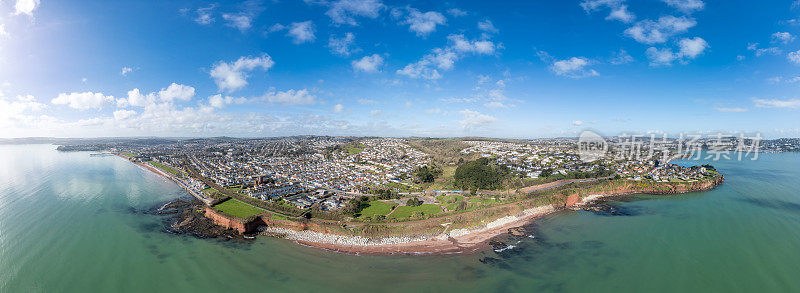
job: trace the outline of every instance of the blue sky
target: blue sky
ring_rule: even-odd
[[[569,136],[589,128],[606,135],[636,132],[757,131],[768,137],[800,137],[800,39],[800,4],[789,1],[771,1],[768,5],[754,1],[645,0],[522,1],[396,2],[374,0],[304,1],[90,1],[0,0],[0,137],[47,136],[70,137],[121,136],[277,136],[303,134],[376,136],[482,136],[524,138]]]

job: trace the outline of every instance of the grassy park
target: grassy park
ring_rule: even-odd
[[[437,214],[442,212],[442,208],[440,206],[432,204],[423,204],[419,206],[401,206],[397,207],[395,211],[388,217],[394,219],[399,219],[411,217],[414,213],[419,212],[425,215],[430,215]]]
[[[394,207],[395,207],[399,204],[395,203],[385,202],[379,201],[373,201],[366,203],[369,205],[361,210],[361,217],[365,218],[374,216],[379,215],[386,215],[390,213]]]
[[[158,163],[154,161],[149,161],[150,164],[160,169],[173,175],[177,176],[182,174],[182,172],[168,166]]]
[[[214,206],[214,208],[224,213],[235,217],[244,218],[255,215],[265,212],[265,210],[255,207],[240,201],[232,198]]]

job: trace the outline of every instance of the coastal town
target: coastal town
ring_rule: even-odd
[[[443,163],[443,159],[425,152],[419,143],[425,139],[329,137],[308,136],[262,139],[199,139],[151,142],[134,140],[105,144],[89,145],[95,148],[102,148],[124,156],[132,161],[148,165],[172,177],[191,192],[211,202],[215,196],[234,195],[305,211],[315,208],[325,211],[342,209],[349,200],[359,196],[420,197],[437,206],[439,210],[429,209],[428,213],[445,212],[455,208],[452,202],[436,198],[441,195],[459,198],[492,194],[492,190],[485,190],[479,186],[471,186],[472,190],[459,186],[447,178],[422,178],[419,170],[428,169],[453,174],[458,162]],[[487,159],[488,164],[503,168],[507,174],[501,189],[517,189],[561,179],[577,179],[618,177],[622,180],[668,182],[689,182],[701,180],[714,170],[710,166],[682,167],[658,158],[660,154],[649,157],[624,158],[611,151],[603,158],[590,162],[581,161],[576,139],[499,140],[485,139],[447,139],[442,141],[458,147],[458,156],[463,160]],[[773,150],[777,147],[790,150],[798,144],[789,140],[766,144]],[[617,137],[610,140],[617,150],[624,149],[632,141]],[[675,152],[682,146],[676,141],[668,141],[666,150]],[[650,153],[649,145],[641,142],[638,150]],[[713,140],[698,141],[707,148],[713,144]]]
[[[765,141],[710,138],[689,140],[673,139],[648,141],[642,137],[611,137],[605,139],[602,154],[587,159],[580,138],[533,139],[529,140],[475,138],[407,138],[295,136],[274,138],[132,139],[62,144],[59,151],[98,151],[117,155],[172,180],[204,204],[196,210],[216,224],[239,232],[276,234],[312,245],[333,245],[336,250],[349,243],[360,243],[370,247],[391,242],[396,250],[398,244],[430,241],[451,250],[453,244],[439,241],[444,237],[464,240],[465,236],[503,227],[569,206],[580,205],[603,196],[640,193],[667,194],[706,190],[722,183],[722,176],[710,163],[717,159],[755,159],[763,146],[768,152],[797,151],[798,140]],[[703,164],[692,164],[694,160],[703,160]]]

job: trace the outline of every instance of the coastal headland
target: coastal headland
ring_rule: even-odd
[[[637,194],[668,195],[710,190],[723,182],[724,178],[721,173],[697,182],[660,182],[634,181],[609,177],[592,179],[564,179],[523,188],[510,195],[515,201],[468,211],[419,220],[387,222],[354,222],[286,216],[267,211],[247,217],[236,217],[213,207],[227,200],[214,201],[189,189],[171,174],[146,163],[136,163],[155,173],[164,176],[177,183],[201,201],[202,205],[194,208],[198,213],[220,227],[244,235],[262,235],[287,239],[301,245],[350,254],[381,255],[417,255],[473,253],[490,249],[490,242],[499,235],[521,233],[514,228],[528,224],[536,219],[561,210],[578,208],[598,199],[616,196]]]

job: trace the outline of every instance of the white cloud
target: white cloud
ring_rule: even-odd
[[[658,19],[658,21],[646,20],[640,21],[630,28],[626,29],[624,33],[638,42],[648,44],[662,43],[667,41],[672,36],[688,31],[688,29],[696,25],[696,22],[693,18],[669,16],[663,16]]]
[[[435,31],[437,25],[444,25],[446,22],[446,18],[440,12],[430,11],[423,13],[416,9],[407,6],[408,15],[402,23],[409,25],[409,30],[415,32],[417,36],[424,37]]]
[[[15,10],[15,15],[24,14],[26,14],[30,16],[32,15],[34,10],[39,6],[40,2],[39,0],[17,0],[14,6]]]
[[[472,53],[478,55],[489,55],[494,54],[498,46],[488,40],[471,41],[466,39],[463,35],[449,35],[448,38],[449,43],[447,48],[436,48],[416,62],[407,65],[402,69],[396,71],[397,74],[404,75],[415,79],[422,78],[432,80],[441,78],[440,70],[449,70],[453,68],[456,61],[468,53]]]
[[[124,108],[129,106],[144,107],[152,107],[157,105],[158,101],[161,101],[171,103],[175,100],[188,101],[195,95],[195,90],[193,87],[175,83],[171,83],[167,88],[163,88],[159,91],[146,94],[142,94],[138,88],[135,88],[127,92],[127,97],[116,100],[117,107]]]
[[[731,112],[735,113],[740,112],[747,112],[748,110],[747,108],[735,107],[717,107],[713,108],[717,111],[722,112]]]
[[[120,109],[122,110],[117,110],[113,112],[114,119],[117,120],[125,120],[134,116],[138,112],[131,110],[124,110]]]
[[[370,99],[358,99],[357,102],[362,105],[370,105],[377,104],[377,101]]]
[[[434,108],[432,109],[428,109],[424,111],[428,114],[441,114],[442,112],[442,110],[438,108]]]
[[[800,65],[800,50],[792,52],[791,52],[787,54],[787,59],[792,63],[796,65]]]
[[[583,121],[577,120],[575,121],[573,121],[572,124],[574,126],[581,126],[585,123]]]
[[[9,36],[9,35],[5,28],[5,24],[0,24],[0,37],[5,37]]]
[[[687,63],[689,59],[693,59],[703,53],[708,47],[707,41],[699,37],[694,38],[686,38],[682,39],[678,42],[679,50],[678,52],[674,52],[669,48],[664,48],[660,49],[653,47],[647,49],[646,53],[650,60],[650,66],[670,66],[675,61],[679,61],[683,63]]]
[[[485,103],[484,106],[490,108],[508,108],[508,106],[501,102],[496,101],[492,101],[492,102]]]
[[[497,122],[497,118],[475,111],[466,109],[459,112],[462,116],[462,120],[459,121],[460,126],[465,130],[469,130],[480,127],[485,126]]]
[[[220,93],[209,97],[208,102],[211,107],[219,109],[231,104],[242,104],[248,101],[247,99],[242,97],[236,98],[228,96],[223,97]]]
[[[358,60],[355,60],[351,62],[353,68],[357,71],[361,71],[371,73],[378,72],[380,66],[384,63],[383,57],[377,54],[372,54],[374,55],[366,56]]]
[[[358,51],[352,48],[354,43],[355,37],[353,33],[347,32],[344,37],[338,38],[333,35],[330,36],[329,41],[328,47],[330,48],[332,53],[342,56],[348,56],[352,53]]]
[[[478,22],[478,28],[482,31],[489,33],[495,33],[499,32],[499,30],[495,28],[495,27],[491,21],[487,19],[487,20],[482,21]]]
[[[96,109],[100,109],[108,103],[114,102],[115,100],[113,96],[107,96],[101,93],[85,92],[80,93],[74,92],[69,94],[63,93],[59,94],[56,98],[51,100],[51,103],[59,105],[67,105],[72,108],[82,110],[95,108]]]
[[[606,20],[616,20],[620,21],[624,23],[629,23],[635,20],[635,15],[628,11],[627,9],[627,5],[621,5],[617,7],[612,9],[610,13],[606,18]]]
[[[496,47],[494,43],[490,41],[486,40],[469,40],[465,39],[464,35],[459,34],[455,35],[449,35],[448,40],[455,51],[463,53],[474,53],[480,55],[490,55],[494,53]]]
[[[797,38],[788,32],[776,32],[771,35],[772,42],[787,44]]]
[[[133,68],[127,67],[123,67],[121,70],[121,75],[125,76],[126,75],[134,70]]]
[[[340,113],[344,110],[344,106],[341,104],[336,104],[333,108],[333,112],[336,113]]]
[[[195,17],[194,21],[199,24],[203,25],[207,25],[212,23],[216,20],[212,17],[211,13],[213,9],[214,9],[216,5],[211,5],[207,7],[199,8],[196,11],[197,16]]]
[[[221,61],[215,64],[210,72],[210,75],[214,80],[220,90],[226,90],[230,92],[240,89],[248,84],[246,80],[247,76],[246,72],[251,71],[259,67],[266,71],[274,65],[274,63],[268,54],[264,54],[259,57],[243,56],[233,63],[228,63]]]
[[[593,69],[587,68],[591,62],[587,59],[583,57],[573,57],[568,59],[555,61],[551,66],[550,69],[559,76],[563,76],[571,78],[581,78],[594,76],[598,76],[600,74]]]
[[[454,63],[457,58],[453,52],[437,48],[431,53],[426,55],[419,61],[407,65],[403,68],[396,71],[397,74],[404,75],[415,79],[422,78],[432,80],[441,78],[441,75],[435,67],[446,70],[452,68]]]
[[[293,42],[296,44],[300,44],[308,42],[313,42],[315,39],[315,30],[312,21],[308,21],[291,23],[288,30],[287,35],[293,38]]]
[[[701,0],[661,0],[666,4],[675,8],[685,13],[690,13],[704,9],[705,3]]]
[[[161,99],[165,101],[172,101],[176,99],[186,101],[190,100],[195,94],[195,88],[188,86],[180,84],[173,83],[165,89],[162,89],[158,94]]]
[[[46,105],[35,101],[35,98],[31,95],[17,95],[16,100],[8,101],[2,92],[0,92],[0,129],[3,129],[3,135],[12,135],[12,130],[22,125],[28,125],[33,128],[37,128],[39,123],[43,120],[44,115],[38,116],[33,113],[40,111],[46,107]],[[22,133],[16,134],[30,136],[29,132]]]
[[[796,109],[800,108],[800,99],[779,100],[777,99],[753,99],[754,103],[756,107],[769,108],[781,108]]]
[[[759,57],[765,54],[777,55],[781,53],[781,51],[778,47],[759,48],[759,43],[749,43],[747,47],[748,50],[753,51],[754,51],[756,56]]]
[[[666,48],[660,49],[653,47],[647,49],[646,53],[649,59],[651,60],[650,63],[651,66],[667,66],[671,65],[673,61],[677,60],[679,58],[678,54],[674,53],[670,48]]]
[[[458,17],[465,16],[468,14],[467,12],[457,8],[452,8],[447,10],[447,13],[451,15],[451,16]]]
[[[243,32],[249,29],[252,25],[252,16],[244,13],[233,14],[229,13],[222,14],[223,19],[227,21],[226,25],[237,29]]]
[[[339,1],[325,2],[320,1],[319,3],[326,4],[328,5],[329,9],[325,14],[329,16],[335,24],[341,24],[358,25],[355,19],[355,16],[371,18],[373,19],[378,17],[380,12],[385,6],[378,0],[337,0]]]
[[[697,57],[699,55],[708,47],[708,43],[703,39],[699,37],[695,37],[691,39],[685,38],[680,40],[678,44],[680,49],[679,52],[680,56],[692,59]]]
[[[376,110],[371,110],[370,113],[371,116],[376,117],[381,116],[383,112],[380,110],[374,109]]]
[[[609,63],[613,64],[614,65],[618,65],[627,64],[632,62],[636,60],[630,55],[629,55],[627,51],[623,49],[620,49],[619,51],[615,53],[609,61]]]
[[[316,98],[313,94],[309,93],[307,89],[297,90],[292,89],[285,91],[271,91],[264,95],[262,98],[272,103],[276,103],[281,104],[285,106],[298,105],[311,105],[316,103]]]
[[[134,106],[143,107],[154,104],[155,103],[156,93],[151,93],[147,95],[142,95],[139,89],[135,88],[127,92],[127,98],[124,98],[117,100],[117,106],[120,107]]]
[[[588,13],[591,13],[598,10],[603,7],[607,7],[610,9],[610,13],[606,18],[606,20],[617,20],[625,23],[629,23],[635,20],[635,15],[627,10],[627,5],[624,5],[624,0],[587,0],[580,3],[581,7]]]

